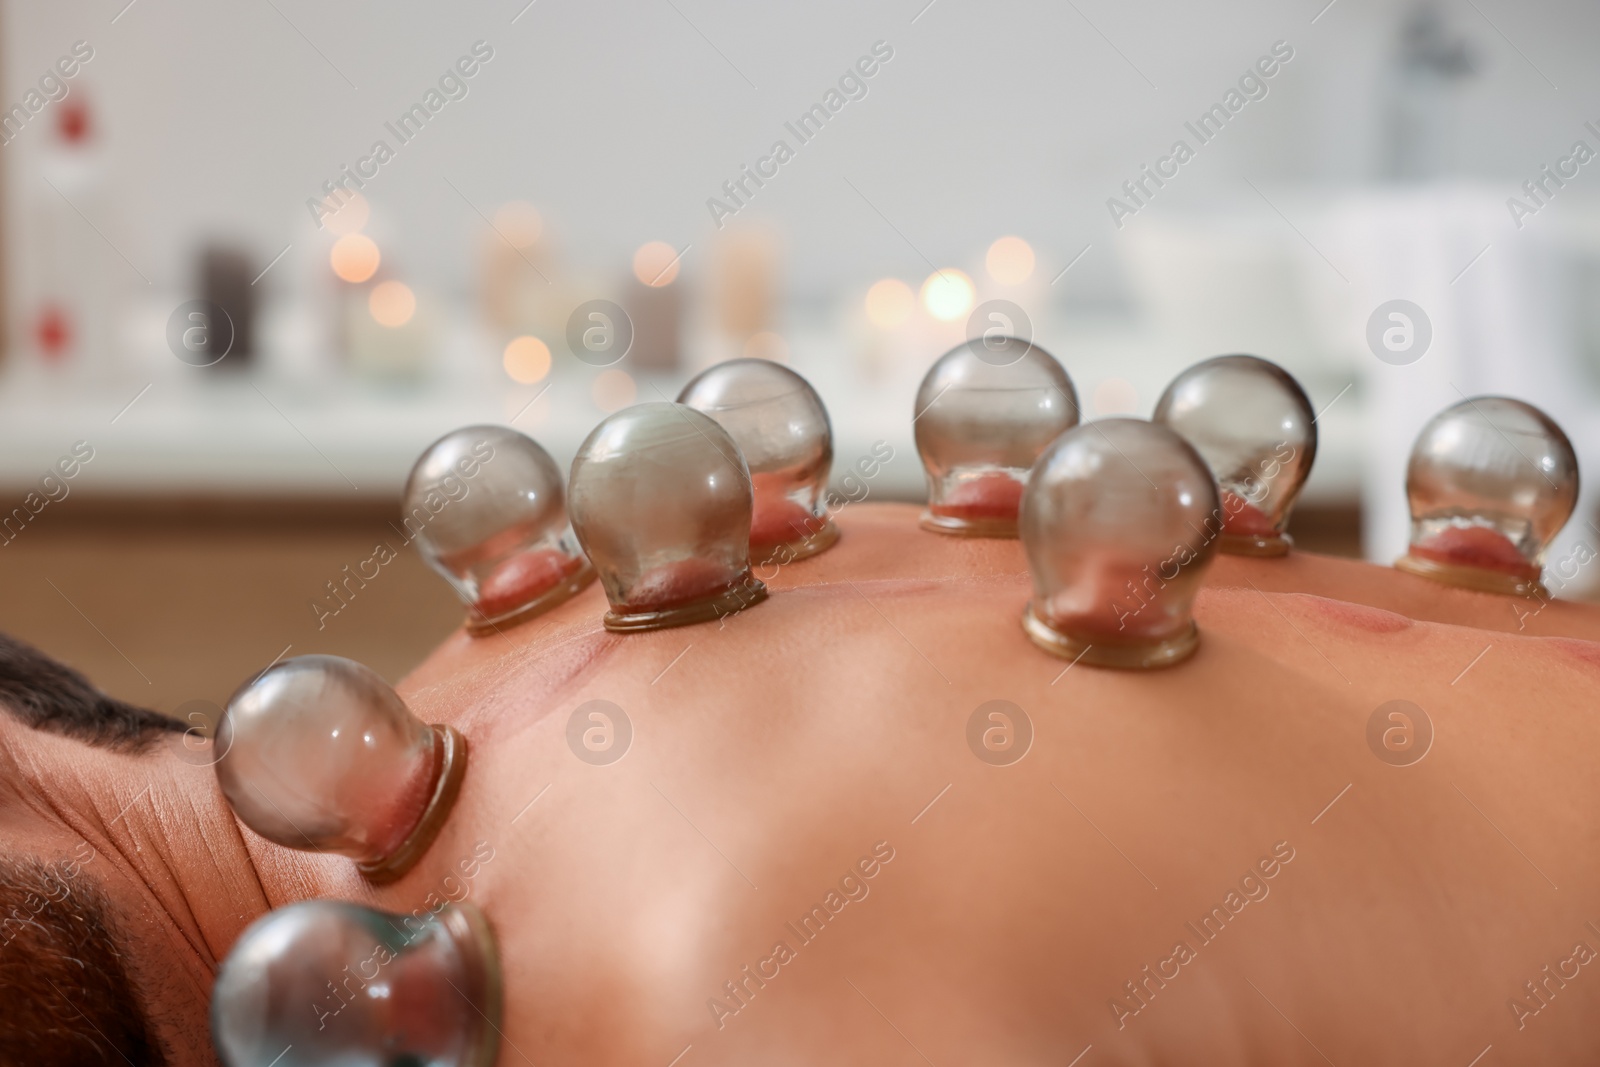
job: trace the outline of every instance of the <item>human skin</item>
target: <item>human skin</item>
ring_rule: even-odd
[[[1530,636],[1570,637],[1600,642],[1600,612],[1590,605],[1536,595],[1510,596],[1460,588],[1395,569],[1291,550],[1288,556],[1265,560],[1219,555],[1208,582],[1212,585],[1253,586],[1265,592],[1300,593],[1363,604],[1420,620]]]
[[[1202,645],[1187,663],[1144,674],[1068,665],[1033,646],[1018,622],[1032,589],[1019,542],[953,538],[919,530],[914,506],[857,504],[840,511],[841,542],[813,559],[756,571],[773,595],[723,622],[627,636],[604,632],[598,585],[539,619],[482,639],[453,634],[397,688],[419,718],[456,725],[472,746],[465,788],[442,834],[413,872],[383,889],[366,885],[348,860],[280,849],[236,825],[209,770],[171,754],[118,755],[0,721],[0,837],[8,851],[66,857],[83,840],[98,851],[83,873],[106,886],[175,1063],[207,1063],[204,1012],[211,976],[242,928],[266,909],[314,896],[351,899],[400,913],[423,907],[482,841],[494,849],[469,886],[498,933],[508,997],[501,1064],[725,1063],[1066,1064],[1092,1044],[1082,1063],[1467,1064],[1491,1043],[1495,1063],[1591,1064],[1600,1050],[1600,964],[1585,965],[1519,1026],[1506,1002],[1570,955],[1579,940],[1600,951],[1596,822],[1600,646],[1532,633],[1558,614],[1549,606],[1522,632],[1484,632],[1471,612],[1480,597],[1381,568],[1295,553],[1285,560],[1219,559],[1196,603]],[[614,701],[633,723],[632,748],[605,767],[579,761],[565,740],[569,715],[591,699]],[[1368,718],[1394,698],[1421,706],[1437,734],[1420,763],[1392,767],[1367,747]],[[1036,732],[1026,756],[1006,767],[982,762],[967,745],[968,718],[996,698],[1021,706]],[[882,841],[894,854],[809,945],[788,929]],[[1189,930],[1277,846],[1294,854],[1210,944]],[[796,954],[737,1013],[717,1018],[706,1003],[784,940]],[[1124,985],[1167,958],[1181,939],[1196,953],[1135,1015]],[[1600,632],[1593,609],[1562,604],[1561,619]],[[1467,626],[1433,621],[1452,609]]]

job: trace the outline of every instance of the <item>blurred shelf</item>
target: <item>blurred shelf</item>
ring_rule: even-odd
[[[47,404],[0,397],[0,491],[13,498],[25,495],[77,441],[88,441],[95,456],[69,484],[69,490],[95,496],[328,496],[371,501],[396,499],[415,458],[436,437],[466,424],[509,422],[539,440],[565,466],[601,415],[583,389],[555,385],[518,418],[537,390],[471,395],[299,394],[264,383],[237,382],[195,393],[154,387],[118,417],[127,399],[79,398]],[[872,493],[887,499],[921,499],[925,484],[911,435],[909,395],[858,389],[827,397],[835,431],[835,479],[880,439],[891,443],[896,455],[870,483]],[[1354,501],[1358,494],[1360,411],[1348,397],[1324,417],[1322,443],[1306,498],[1328,502]],[[640,399],[675,395],[680,381],[643,379]]]
[[[564,467],[603,413],[591,395],[597,371],[568,358],[559,359],[547,382],[523,387],[498,377],[495,353],[478,353],[469,373],[400,385],[343,379],[312,383],[261,371],[164,366],[153,380],[123,376],[87,385],[10,372],[0,383],[0,508],[14,506],[76,441],[88,441],[96,454],[69,486],[71,493],[98,498],[160,497],[170,502],[207,498],[323,500],[361,506],[396,500],[414,460],[431,441],[452,430],[476,423],[506,423],[538,439]],[[881,440],[892,446],[895,455],[868,484],[873,499],[924,499],[924,475],[914,447],[911,421],[918,382],[942,342],[916,345],[917,357],[890,358],[869,378],[835,331],[819,327],[790,332],[791,363],[813,383],[829,408],[835,435],[834,483]],[[1074,377],[1086,410],[1093,409],[1096,382],[1125,378],[1146,413],[1170,376],[1196,358],[1186,345],[1143,333],[1124,322],[1042,324],[1040,343],[1059,355]],[[1311,503],[1352,506],[1359,496],[1363,418],[1359,389],[1352,389],[1325,411],[1317,462],[1304,497]],[[636,402],[673,399],[691,371],[657,375],[635,373]],[[1334,400],[1349,379],[1305,383],[1319,409]]]

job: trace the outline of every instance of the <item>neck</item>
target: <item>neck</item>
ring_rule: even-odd
[[[128,970],[147,1002],[168,1008],[153,1022],[176,1063],[211,1061],[207,1009],[214,972],[241,931],[269,908],[274,897],[218,788],[211,768],[190,764],[157,746],[135,755],[7,724],[0,733],[26,730],[26,737],[0,737],[0,778],[8,786],[0,804],[0,839],[9,854],[34,857],[59,871],[68,894],[78,885],[96,888],[111,905],[112,919],[126,939]]]

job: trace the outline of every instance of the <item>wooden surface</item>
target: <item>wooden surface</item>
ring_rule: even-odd
[[[81,511],[49,509],[0,552],[0,629],[76,667],[112,695],[171,713],[190,700],[222,704],[239,684],[280,656],[320,652],[352,657],[394,682],[460,622],[463,612],[455,594],[386,523],[396,507],[333,510],[321,505],[287,502],[212,508],[170,501],[149,508],[84,502]],[[386,541],[400,552],[337,613],[320,621],[310,605],[314,598],[332,604],[324,583],[343,577],[342,568],[370,558],[378,541]]]

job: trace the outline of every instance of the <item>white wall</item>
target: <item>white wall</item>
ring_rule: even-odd
[[[486,210],[511,197],[540,204],[577,262],[614,265],[645,239],[705,243],[712,229],[704,201],[880,38],[896,56],[758,198],[749,212],[774,218],[789,231],[789,276],[796,293],[818,295],[889,272],[919,276],[933,262],[967,261],[999,232],[1020,232],[1041,249],[1042,267],[1064,263],[1086,243],[1116,247],[1103,202],[1278,38],[1297,50],[1265,100],[1255,104],[1162,195],[1171,209],[1251,196],[1242,176],[1263,185],[1364,182],[1376,175],[1382,100],[1401,5],[1383,0],[1339,0],[1312,25],[1322,3],[1235,0],[1222,4],[939,0],[912,22],[925,1],[753,4],[719,0],[635,0],[609,4],[538,0],[511,24],[525,0],[462,0],[448,4],[253,0],[139,0],[111,24],[125,0],[5,3],[4,88],[9,103],[80,37],[97,49],[80,80],[103,110],[116,193],[114,217],[99,221],[137,267],[165,288],[189,283],[194,245],[207,234],[240,234],[267,260],[283,245],[315,239],[304,202],[341,163],[351,162],[476,39],[496,49],[465,100],[450,104],[367,190],[410,274],[437,288],[468,285],[476,217],[445,183],[446,177]],[[1446,6],[1477,52],[1482,73],[1463,90],[1458,158],[1463,172],[1514,186],[1572,141],[1588,101],[1600,100],[1599,7],[1578,0],[1478,1],[1515,48],[1465,2]],[[36,176],[42,130],[29,129],[1,151],[14,211],[50,194]],[[1088,285],[1112,263],[1092,255],[1068,284]],[[845,183],[847,178],[891,221],[901,237]],[[12,242],[16,270],[29,267]]]

